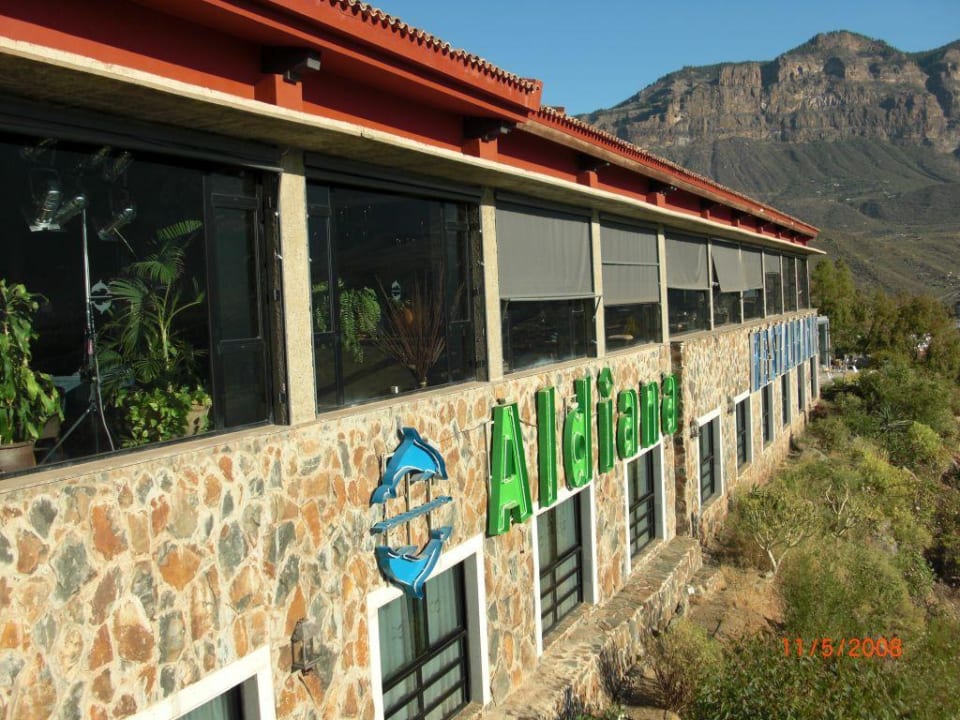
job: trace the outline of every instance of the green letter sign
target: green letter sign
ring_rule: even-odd
[[[590,421],[591,397],[590,378],[574,380],[575,393],[578,407],[567,413],[564,424],[562,453],[567,484],[573,488],[582,487],[592,480],[592,425]]]
[[[536,392],[538,444],[539,496],[540,507],[548,507],[556,502],[558,490],[556,454],[556,423],[555,390],[553,386]]]
[[[619,414],[617,433],[617,446],[619,457],[623,459],[634,456],[638,449],[638,435],[637,431],[638,409],[637,392],[631,389],[619,392],[617,403]]]
[[[663,378],[662,385],[662,395],[661,414],[662,430],[664,434],[671,435],[676,432],[678,420],[678,387],[675,375],[668,375]]]
[[[653,445],[659,440],[659,401],[658,384],[654,381],[641,386],[640,397],[641,429],[641,441],[644,449]]]
[[[528,478],[517,404],[513,403],[508,405],[493,407],[492,461],[488,513],[488,535],[499,535],[509,530],[511,521],[521,523],[532,515],[532,502]]]
[[[612,398],[613,386],[613,377],[610,368],[604,368],[597,377],[597,384],[599,399],[597,404],[598,444],[599,448],[598,469],[601,474],[612,470],[614,466],[613,402]]]

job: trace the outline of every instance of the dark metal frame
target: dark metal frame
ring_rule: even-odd
[[[628,521],[631,557],[635,556],[657,536],[656,529],[657,514],[656,509],[656,465],[653,449],[627,464],[628,500]],[[639,491],[641,484],[640,468],[645,469],[650,479],[650,491],[642,496]],[[644,526],[644,532],[640,531]]]
[[[737,460],[738,468],[743,467],[749,460],[749,452],[748,437],[749,429],[747,421],[747,403],[749,403],[749,397],[736,403],[735,414],[735,428],[736,438]]]
[[[790,382],[788,373],[784,373],[781,377],[781,417],[784,427],[788,426],[792,419],[791,405],[789,396],[790,392]]]
[[[542,632],[545,637],[564,618],[572,612],[573,608],[562,614],[559,613],[559,607],[575,593],[577,597],[577,604],[583,603],[584,577],[583,538],[580,497],[580,492],[566,502],[574,502],[575,544],[552,562],[545,566],[540,566],[540,591]],[[575,588],[558,596],[558,588],[566,581],[575,575],[578,579]],[[557,569],[572,557],[576,558],[575,568],[557,578]],[[555,546],[557,539],[555,535],[552,539]],[[555,507],[547,512],[556,512]],[[551,600],[548,604],[545,599]]]
[[[763,441],[765,446],[772,442],[774,436],[772,398],[772,383],[767,383],[761,390],[762,422]]]
[[[461,564],[450,571],[457,572],[457,596],[453,599],[458,605],[458,616],[460,623],[456,629],[432,645],[428,645],[429,631],[425,599],[411,601],[416,615],[410,620],[419,631],[416,641],[422,648],[421,652],[411,661],[383,679],[382,692],[384,697],[395,687],[414,675],[416,679],[416,688],[402,696],[384,710],[384,720],[391,720],[394,714],[403,709],[413,700],[417,701],[417,713],[408,717],[412,720],[422,720],[457,691],[461,692],[461,703],[442,719],[451,718],[469,703],[469,688],[470,676],[466,597],[463,569]],[[456,667],[460,668],[461,679],[436,700],[426,706],[424,696],[432,685],[442,680]],[[424,678],[424,669],[427,664],[454,645],[459,645],[458,657],[429,677]],[[429,582],[425,587],[425,593],[429,595],[431,588]],[[406,602],[405,597],[395,601]]]

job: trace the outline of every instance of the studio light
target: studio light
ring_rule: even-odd
[[[105,164],[103,168],[102,175],[104,179],[109,182],[113,182],[123,174],[129,167],[134,159],[131,153],[125,151],[111,162]]]
[[[61,204],[53,220],[58,229],[82,212],[88,206],[88,201],[85,195],[81,194],[77,195]]]
[[[117,231],[134,220],[136,216],[136,211],[134,206],[131,204],[121,210],[104,226],[98,230],[98,237],[103,241],[109,241],[115,239],[114,235],[118,235]]]
[[[28,225],[31,232],[47,230],[54,224],[54,219],[60,204],[61,192],[59,181],[51,176],[44,181],[44,189],[36,198],[36,202],[34,220]]]

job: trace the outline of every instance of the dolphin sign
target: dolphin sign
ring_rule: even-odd
[[[406,475],[415,473],[419,475],[412,480],[423,479],[427,480],[434,476],[447,479],[445,464],[439,452],[427,443],[414,428],[404,427],[402,431],[402,442],[388,462],[381,479],[380,484],[373,493],[371,504],[385,502],[389,499],[397,497],[397,488],[400,482]]]
[[[375,547],[375,555],[379,568],[387,580],[401,588],[407,594],[418,599],[423,597],[423,586],[438,561],[443,545],[452,534],[452,527],[446,526],[431,531],[427,544],[418,552],[417,546],[410,545],[394,548],[384,544]],[[434,477],[447,478],[445,463],[439,452],[425,441],[414,428],[404,427],[401,432],[402,441],[388,463],[381,477],[381,481],[371,497],[371,504],[384,504],[390,499],[397,497],[397,489],[405,477],[412,476],[411,481],[422,480],[430,481]],[[415,508],[377,523],[370,529],[373,534],[386,534],[389,529],[412,521],[451,501],[450,496],[441,496]]]
[[[413,597],[419,599],[423,599],[423,587],[432,570],[436,565],[442,550],[443,543],[449,538],[452,532],[452,526],[446,526],[431,531],[429,541],[418,554],[416,546],[404,546],[396,549],[381,545],[375,548],[375,554],[379,568],[386,578]]]

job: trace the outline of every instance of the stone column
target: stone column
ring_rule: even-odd
[[[502,325],[501,321],[495,203],[493,190],[487,187],[483,193],[480,209],[484,289],[487,365],[487,379],[491,381],[503,379]]]
[[[606,355],[605,338],[605,326],[602,274],[601,230],[598,210],[593,210],[590,227],[593,281],[594,293],[598,296],[595,302],[595,326],[597,357],[602,357]]]

